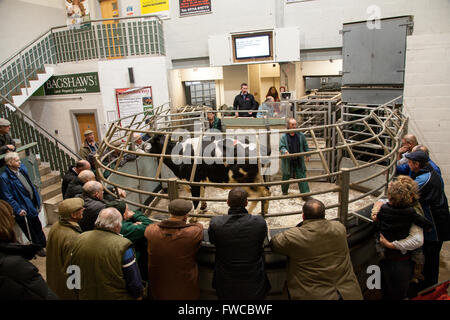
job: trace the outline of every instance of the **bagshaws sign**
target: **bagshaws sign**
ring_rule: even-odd
[[[92,73],[74,74],[56,76],[52,76],[44,85],[45,95],[55,95],[72,94],[93,93],[100,92],[98,77],[97,71]]]

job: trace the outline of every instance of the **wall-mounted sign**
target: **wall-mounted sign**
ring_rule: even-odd
[[[136,114],[140,113],[144,111],[153,112],[153,102],[152,89],[150,85],[149,87],[116,89],[117,109],[119,118],[124,118]],[[130,117],[121,121],[121,126],[128,126],[134,117]],[[140,121],[144,118],[142,113],[140,116],[135,119],[135,123]]]
[[[98,72],[93,72],[91,73],[75,74],[52,76],[43,84],[45,95],[53,95],[72,94],[95,93],[100,92],[100,89],[98,77]]]
[[[169,18],[169,0],[140,0],[141,4],[141,15],[152,14],[158,15],[162,18]]]
[[[211,0],[179,0],[180,15],[181,17],[186,16],[203,13],[210,13],[211,11]]]

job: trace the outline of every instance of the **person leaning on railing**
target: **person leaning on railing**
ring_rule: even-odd
[[[11,137],[9,133],[11,127],[10,123],[7,119],[1,118],[0,119],[0,155],[4,154],[8,152],[16,151],[15,142]],[[4,159],[0,159],[0,167],[3,167],[5,163]]]

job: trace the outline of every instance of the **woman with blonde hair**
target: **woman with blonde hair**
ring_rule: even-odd
[[[419,198],[419,193],[417,185],[409,176],[400,176],[389,183],[387,194],[388,199],[387,203],[382,204],[378,213],[371,215],[376,222],[380,232],[380,236],[391,242],[403,239],[407,237],[412,224],[414,224],[426,230],[430,228],[432,223],[416,212],[414,205]],[[395,300],[403,299],[407,297],[409,283],[413,276],[414,261],[412,259],[411,251],[407,251],[404,255],[401,251],[389,248],[383,249],[377,247],[382,256],[380,263],[382,274],[382,291],[384,299]]]

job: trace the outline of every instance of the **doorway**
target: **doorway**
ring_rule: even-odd
[[[84,137],[83,133],[87,130],[92,130],[94,133],[95,141],[99,142],[99,138],[97,126],[97,119],[95,113],[87,112],[86,113],[82,112],[83,113],[73,113],[75,120],[76,124],[75,127],[79,129],[78,130],[76,135],[76,144],[78,149],[80,148],[84,141]]]

